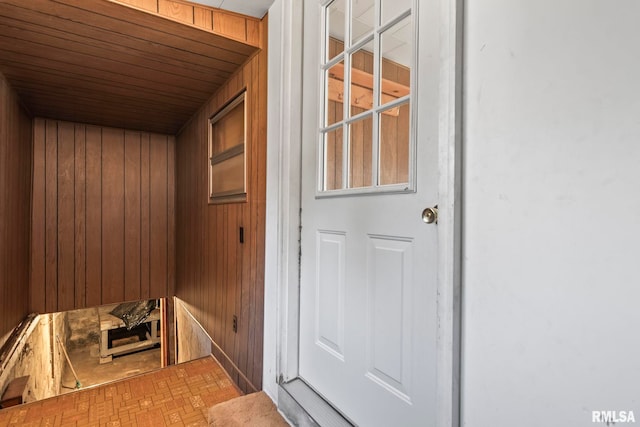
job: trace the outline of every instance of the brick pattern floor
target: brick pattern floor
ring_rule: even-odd
[[[213,405],[242,395],[214,358],[207,357],[138,376],[89,389],[83,390],[23,405],[0,410],[0,426],[90,426],[123,427],[127,426],[154,427],[168,425],[196,427],[207,426],[207,411]]]

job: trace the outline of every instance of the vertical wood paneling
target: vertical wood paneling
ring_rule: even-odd
[[[86,177],[85,173],[86,159],[86,127],[83,125],[75,125],[75,145],[74,154],[75,158],[74,183],[75,187],[74,192],[75,242],[75,255],[74,259],[75,265],[74,289],[75,293],[75,302],[73,307],[84,307],[86,304],[86,288],[85,284],[86,280]]]
[[[158,0],[119,0],[122,2],[148,11],[154,13],[158,13]]]
[[[8,174],[7,171],[8,167],[7,154],[8,144],[11,136],[8,130],[10,121],[13,119],[11,112],[11,104],[18,101],[13,98],[8,84],[2,75],[0,75],[0,107],[2,108],[0,112],[0,201],[4,203],[0,203],[0,297],[9,304],[12,300],[11,295],[11,289],[7,284],[8,273],[7,269],[6,254],[9,248],[8,243],[4,236],[6,235],[8,227],[8,221],[7,216],[8,206],[5,202],[7,196],[9,185],[7,181]],[[7,313],[0,317],[2,329],[0,330],[3,334],[11,330],[14,313],[7,309]]]
[[[94,126],[87,126],[86,133],[86,206],[86,234],[85,238],[86,244],[86,305],[90,307],[100,305],[102,301],[102,186],[102,129]]]
[[[175,146],[173,137],[58,121],[37,119],[34,125],[34,200],[31,263],[33,279],[30,284],[31,308],[38,311],[58,311],[136,299],[168,296],[175,280],[174,239],[175,189]],[[152,290],[149,279],[153,270],[156,285]]]
[[[213,30],[218,33],[241,40],[246,41],[247,32],[246,29],[246,18],[236,15],[228,14],[218,10],[213,10]]]
[[[141,157],[141,165],[140,169],[141,173],[140,182],[141,186],[140,203],[140,250],[141,254],[140,259],[141,264],[140,273],[140,293],[143,298],[151,295],[150,290],[150,218],[151,214],[150,207],[150,170],[149,153],[150,135],[145,133],[141,135],[141,147],[140,151]]]
[[[175,184],[176,175],[175,158],[176,141],[174,136],[169,136],[167,143],[167,233],[167,288],[165,295],[173,296],[175,293],[176,267],[175,256],[175,234],[176,230],[175,215],[175,203],[176,199],[175,194],[176,189]]]
[[[31,119],[25,111],[20,107],[17,96],[4,77],[0,73],[0,336],[6,335],[27,315],[30,295],[28,287],[30,264],[29,260],[30,230],[32,144],[32,132]],[[39,280],[44,280],[43,271],[40,264]],[[38,175],[41,183],[43,177]],[[41,232],[44,224],[40,224]]]
[[[44,288],[45,290],[45,226],[45,199],[46,195],[45,186],[46,181],[45,170],[45,127],[43,118],[34,120],[33,155],[33,173],[31,243],[30,309],[34,312],[46,312]]]
[[[47,121],[45,125],[45,174],[46,178],[45,223],[45,274],[46,280],[44,292],[45,292],[45,310],[49,312],[57,311],[58,305],[58,285],[57,256],[58,246],[57,241],[58,237],[57,222],[57,122]]]
[[[212,10],[204,8],[195,6],[194,9],[194,25],[204,28],[208,30],[213,30]]]
[[[262,354],[264,279],[264,238],[266,195],[266,125],[267,121],[266,102],[266,51],[263,50],[251,59],[221,87],[183,129],[176,139],[176,191],[177,195],[176,216],[176,294],[190,306],[194,315],[215,341],[256,387],[260,388],[262,383]],[[248,194],[246,203],[220,204],[207,204],[207,170],[208,119],[243,87],[247,88],[246,102],[248,108],[246,153]],[[241,380],[218,350],[213,350],[215,354],[243,390],[250,391],[249,386]],[[261,41],[266,41],[266,19],[262,22]],[[238,331],[234,334],[232,327],[234,314],[238,319]],[[239,242],[239,227],[244,227],[244,244]]]
[[[158,0],[158,10],[159,14],[163,15],[176,20],[187,23],[192,24],[194,23],[194,6],[181,3],[175,2],[168,0]]]
[[[154,295],[165,295],[167,291],[168,255],[168,210],[167,184],[168,161],[167,136],[152,135],[150,147],[150,209],[152,213],[150,220],[150,292]]]
[[[125,212],[124,217],[125,237],[126,241],[124,259],[124,276],[125,300],[130,301],[140,299],[141,295],[141,183],[141,136],[139,132],[126,131],[125,136],[124,172]]]
[[[124,235],[125,231],[124,226],[124,130],[105,128],[102,133],[103,143],[102,157],[103,161],[102,182],[102,287],[102,301],[104,304],[124,301]]]
[[[75,130],[72,123],[60,122],[58,126],[57,144],[58,148],[57,177],[57,185],[58,189],[57,200],[57,261],[58,283],[58,302],[57,309],[62,310],[71,310],[75,304],[75,218],[75,184],[74,180],[75,170]],[[55,183],[56,179],[50,182]]]

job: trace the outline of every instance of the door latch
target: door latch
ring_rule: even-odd
[[[438,204],[433,207],[427,208],[423,210],[422,215],[422,219],[425,223],[430,224],[434,223],[437,224],[438,220]]]

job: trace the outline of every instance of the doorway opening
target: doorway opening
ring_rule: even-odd
[[[171,299],[159,298],[40,315],[34,314],[27,317],[2,347],[0,358],[0,389],[3,393],[0,405],[2,409],[18,404],[31,402],[96,386],[156,370],[173,363],[173,346],[169,344],[174,336],[172,317],[173,313]]]

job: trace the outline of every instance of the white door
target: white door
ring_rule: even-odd
[[[438,81],[439,75],[438,2],[431,0],[316,0],[304,2],[304,36],[301,271],[299,376],[354,423],[363,426],[426,426],[435,425],[436,395],[436,285],[437,225],[423,222],[422,210],[437,203],[438,163]]]

